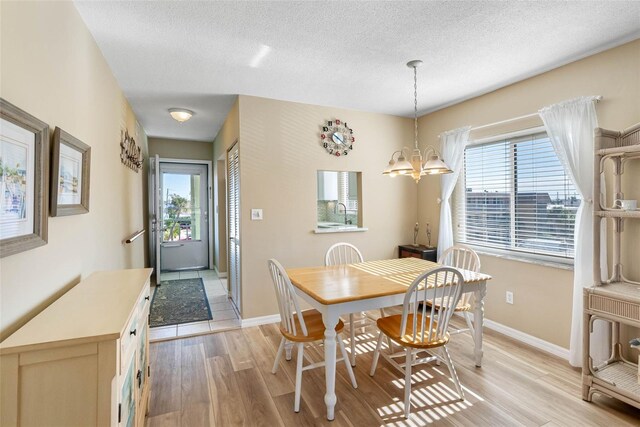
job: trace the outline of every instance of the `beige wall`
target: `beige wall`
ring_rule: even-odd
[[[527,80],[422,117],[418,120],[422,144],[436,143],[438,133],[466,125],[476,126],[499,121],[535,112],[544,106],[582,95],[602,95],[605,99],[597,105],[599,125],[606,128],[620,130],[640,121],[640,41],[635,41],[567,65]],[[486,315],[490,319],[566,348],[569,344],[572,298],[573,272],[487,256],[482,256],[483,271],[492,275],[486,302]],[[437,236],[439,219],[439,186],[427,181],[419,187],[419,220],[434,223],[434,236]],[[625,241],[629,262],[634,256],[636,261],[628,269],[630,277],[640,280],[640,265],[637,261],[637,255],[640,251],[640,224],[626,221]],[[473,133],[471,138],[542,125],[541,120],[534,119]],[[625,180],[628,197],[640,198],[640,189],[633,182],[638,183],[639,169],[636,164],[630,168]],[[508,288],[514,292],[514,305],[505,304],[505,292]]]
[[[243,317],[248,318],[278,313],[273,285],[268,274],[267,259],[277,258],[286,268],[322,265],[326,249],[335,242],[345,241],[352,243],[361,249],[365,258],[371,260],[397,256],[397,245],[411,242],[417,209],[416,186],[411,179],[391,179],[381,174],[393,151],[412,141],[412,121],[406,118],[244,96],[239,97],[240,147],[242,295]],[[318,234],[312,232],[316,224],[317,170],[362,171],[362,197],[363,225],[369,229],[365,232]],[[353,130],[357,142],[349,155],[337,158],[328,154],[318,141],[323,122],[336,118],[346,121]],[[251,208],[263,208],[264,221],[250,221]]]
[[[125,247],[121,241],[132,232],[144,227],[143,186],[144,172],[136,173],[120,163],[120,131],[126,127],[146,152],[146,136],[138,130],[135,117],[114,78],[101,53],[76,10],[72,2],[1,2],[1,71],[0,94],[3,98],[49,124],[52,131],[57,125],[92,147],[90,213],[49,219],[48,245],[0,259],[0,337],[4,338],[93,271],[144,266],[144,240],[140,239]]]
[[[227,221],[226,208],[226,152],[239,138],[240,130],[239,101],[237,98],[215,139],[213,148],[214,170],[214,213],[215,213],[214,222],[215,235],[219,236],[214,243],[214,263],[219,273],[227,273],[227,230],[226,225]]]
[[[209,142],[190,141],[150,137],[148,142],[149,148],[149,155],[152,156],[158,155],[162,158],[199,160],[212,161],[213,157],[213,145]]]

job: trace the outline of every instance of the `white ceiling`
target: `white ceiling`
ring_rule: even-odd
[[[404,63],[412,59],[421,59],[425,62],[418,72],[418,108],[422,114],[493,90],[600,51],[640,37],[640,1],[528,1],[331,2],[301,1],[258,2],[134,1],[76,1],[75,5],[101,49],[148,136],[208,141],[213,140],[238,94],[407,116],[413,116],[413,75]],[[182,106],[197,112],[191,120],[181,125],[171,119],[166,109]]]

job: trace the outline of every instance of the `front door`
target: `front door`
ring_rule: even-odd
[[[208,217],[209,191],[208,186],[207,165],[203,164],[175,163],[160,162],[159,166],[160,202],[160,214],[161,222],[160,267],[161,271],[170,271],[209,267]]]

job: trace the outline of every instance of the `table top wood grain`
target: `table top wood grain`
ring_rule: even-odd
[[[416,258],[400,258],[342,265],[300,268],[292,268],[286,270],[293,285],[322,304],[327,305],[405,293],[416,277],[427,271],[440,267],[440,264]],[[465,283],[471,283],[490,280],[490,275],[459,269],[463,276]]]

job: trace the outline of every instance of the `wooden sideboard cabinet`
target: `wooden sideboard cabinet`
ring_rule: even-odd
[[[417,246],[409,245],[399,245],[399,258],[404,258],[408,257],[419,258],[433,262],[437,262],[437,247],[429,247],[422,245]]]
[[[96,272],[79,283],[0,344],[0,426],[144,426],[149,397],[149,362],[148,317],[150,302],[150,276],[153,269],[133,269],[129,270]]]

